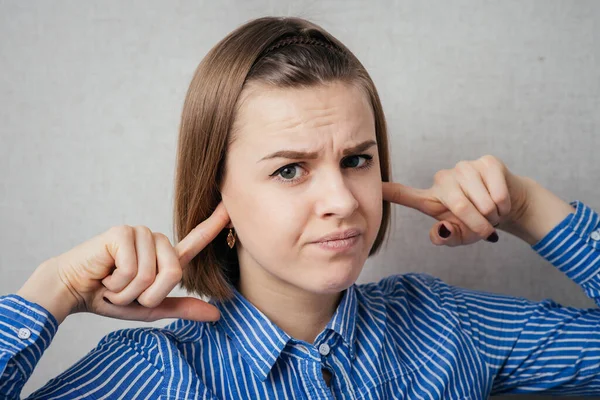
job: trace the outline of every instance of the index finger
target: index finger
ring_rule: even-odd
[[[182,267],[186,265],[210,243],[230,221],[229,216],[222,202],[221,202],[209,217],[198,225],[174,247]]]
[[[424,201],[428,199],[426,196],[426,191],[421,189],[417,189],[394,182],[383,182],[383,200],[412,208],[421,211]]]

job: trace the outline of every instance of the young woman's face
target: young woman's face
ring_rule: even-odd
[[[373,113],[367,97],[360,89],[342,82],[314,87],[293,89],[275,89],[257,85],[244,92],[235,126],[235,140],[227,151],[226,172],[221,189],[223,201],[229,214],[238,239],[236,244],[242,272],[242,279],[265,283],[265,278],[283,289],[292,288],[322,294],[342,291],[354,283],[362,268],[378,232],[382,216],[382,187]],[[323,236],[341,233],[355,237],[340,241],[324,241]]]

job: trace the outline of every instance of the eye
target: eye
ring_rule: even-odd
[[[302,175],[302,169],[303,169],[300,165],[296,163],[297,164],[291,164],[284,166],[273,173],[271,176],[285,183],[293,183],[301,179]]]
[[[342,160],[342,167],[347,168],[365,168],[369,166],[372,160],[372,156],[365,154],[361,155],[355,155],[347,157]]]
[[[300,166],[294,165],[285,166],[285,167],[279,171],[279,175],[283,178],[287,180],[290,180],[295,178],[297,173],[297,168]]]
[[[283,166],[270,175],[274,179],[283,183],[290,184],[298,183],[304,177],[308,174],[300,163],[295,163]],[[373,156],[366,154],[362,154],[360,155],[354,155],[344,158],[341,162],[341,167],[345,169],[365,170],[371,167],[373,163]]]

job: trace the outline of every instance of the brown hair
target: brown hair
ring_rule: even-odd
[[[264,17],[250,21],[232,32],[211,49],[198,66],[187,93],[182,114],[178,144],[174,194],[174,226],[175,242],[181,240],[196,226],[211,215],[221,199],[219,188],[223,177],[227,145],[232,141],[232,131],[239,99],[243,89],[251,82],[284,87],[307,87],[337,81],[359,86],[368,97],[373,108],[382,180],[390,181],[389,153],[386,124],[380,100],[374,84],[362,64],[343,44],[319,26],[299,18]],[[236,251],[227,248],[225,230],[185,267],[181,285],[190,292],[220,300],[229,299],[240,275]],[[380,229],[369,255],[375,254],[382,243],[389,223],[390,207],[389,202],[383,202],[383,211]]]

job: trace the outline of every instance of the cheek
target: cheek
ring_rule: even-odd
[[[383,210],[382,202],[383,202],[382,186],[381,179],[378,173],[374,173],[372,178],[371,178],[360,183],[362,184],[355,190],[355,194],[360,205],[363,210],[367,222],[369,233],[373,240],[374,240],[380,227]]]
[[[381,219],[382,213],[382,203],[381,184],[376,185],[371,185],[368,188],[362,187],[359,201],[365,211],[368,220],[370,225],[373,225],[373,221],[379,225]],[[375,226],[374,228],[378,229],[380,226]]]
[[[247,190],[239,184],[226,195],[222,195],[239,237],[245,244],[248,249],[268,246],[270,249],[275,242],[282,244],[287,242],[292,243],[299,236],[302,225],[302,213],[300,209],[302,205],[299,199],[282,196],[281,192],[268,187],[270,185],[261,185],[261,190],[257,190],[258,184],[248,185]]]

